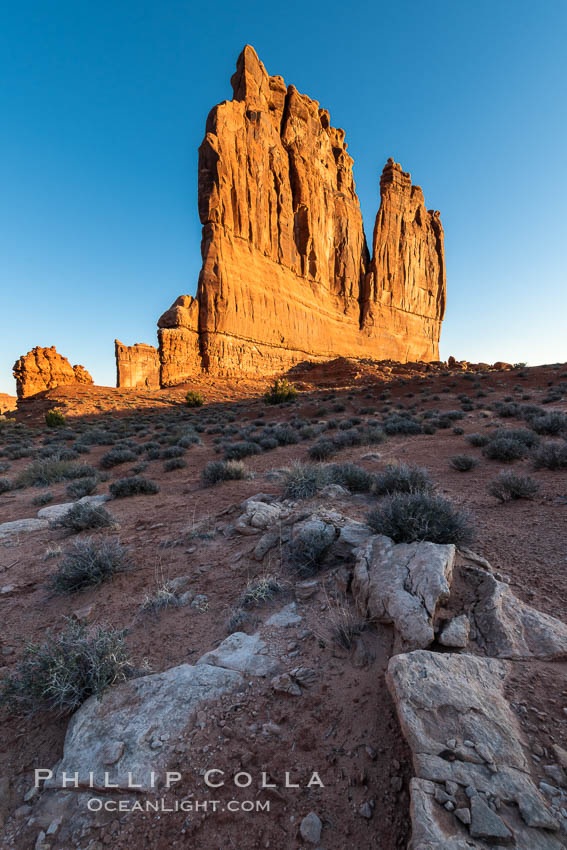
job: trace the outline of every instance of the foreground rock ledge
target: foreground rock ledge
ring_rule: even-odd
[[[511,844],[522,850],[557,850],[565,846],[565,835],[559,836],[560,825],[530,776],[528,760],[522,742],[522,733],[504,694],[504,683],[509,671],[509,662],[467,655],[442,654],[418,650],[391,658],[387,673],[387,684],[394,700],[403,733],[411,749],[415,776],[411,785],[412,837],[409,850],[470,850],[494,845]]]

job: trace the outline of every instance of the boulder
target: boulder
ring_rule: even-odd
[[[92,785],[102,790],[105,786],[105,772],[109,782],[121,789],[132,788],[132,782],[139,784],[142,790],[150,791],[152,787],[151,777],[152,771],[161,779],[173,755],[179,738],[198,710],[209,701],[217,699],[221,694],[244,685],[244,680],[238,672],[204,664],[193,666],[184,664],[159,673],[130,680],[107,690],[100,699],[94,696],[88,699],[73,716],[66,732],[63,756],[52,779],[47,782],[46,787],[61,788],[64,771],[70,777],[78,773],[78,787],[90,787],[92,771]]]
[[[448,598],[455,556],[455,547],[450,544],[438,544],[423,542],[395,544],[392,540],[382,535],[375,535],[358,549],[352,584],[352,593],[359,609],[364,616],[377,621],[393,624],[396,636],[395,651],[428,647],[435,639],[434,624],[437,607]]]
[[[235,632],[227,637],[217,648],[205,654],[197,661],[197,665],[210,665],[240,672],[248,676],[265,676],[273,674],[280,668],[280,662],[278,658],[269,654],[266,642],[258,634],[250,635],[240,632]]]
[[[567,656],[567,625],[558,619],[539,611],[528,605],[515,596],[508,584],[497,580],[492,574],[478,568],[468,568],[465,573],[467,581],[474,587],[476,598],[471,614],[477,633],[477,641],[487,655],[500,658],[517,659],[565,660]]]

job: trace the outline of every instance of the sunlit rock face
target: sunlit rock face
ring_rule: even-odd
[[[84,384],[93,384],[92,378],[88,371],[81,365],[71,366],[68,359],[58,353],[54,346],[47,348],[37,346],[17,360],[13,368],[13,374],[16,381],[18,398],[22,398],[63,385]]]
[[[372,259],[366,244],[360,207],[353,179],[353,161],[347,152],[344,130],[332,128],[328,111],[278,76],[269,76],[252,47],[244,47],[232,78],[233,98],[214,107],[208,117],[205,137],[199,149],[198,203],[202,226],[202,263],[196,300],[183,295],[159,320],[161,386],[179,383],[204,369],[214,374],[277,373],[303,360],[328,360],[338,356],[424,360],[438,360],[438,344],[445,303],[445,277],[442,228],[438,212],[426,211],[422,192],[394,160],[389,160],[380,179],[381,202],[375,225]]]
[[[160,367],[158,350],[153,346],[141,342],[131,346],[127,346],[115,339],[115,353],[117,373],[117,387],[130,388],[141,388],[154,389],[160,387]]]

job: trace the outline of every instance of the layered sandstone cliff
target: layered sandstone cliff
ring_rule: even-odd
[[[155,389],[160,387],[160,368],[158,350],[153,346],[141,342],[131,346],[127,346],[115,339],[115,353],[117,372],[117,387],[130,388],[140,388]]]
[[[74,384],[93,384],[92,378],[88,371],[81,365],[70,366],[68,359],[56,352],[55,345],[48,348],[36,347],[16,361],[13,368],[13,373],[16,380],[18,398],[23,398],[58,386]]]
[[[343,130],[331,127],[329,113],[278,76],[270,77],[252,47],[246,46],[232,78],[233,98],[214,107],[207,119],[205,138],[199,150],[199,213],[202,224],[202,265],[196,299],[183,295],[159,320],[161,386],[182,382],[203,369],[216,374],[236,374],[243,371],[267,374],[281,371],[303,360],[328,360],[339,355],[403,360],[436,360],[445,300],[443,233],[438,213],[427,212],[421,191],[392,159],[388,161],[381,179],[381,203],[375,226],[372,261],[367,250],[360,207],[353,179],[353,161],[347,152]]]

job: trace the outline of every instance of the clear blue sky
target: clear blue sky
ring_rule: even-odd
[[[378,178],[387,157],[394,156],[424,190],[427,207],[441,210],[446,237],[448,304],[440,355],[469,359],[550,362],[567,360],[566,320],[567,76],[567,3],[563,0],[406,0],[363,2],[237,2],[197,3],[190,0],[16,0],[4,6],[0,31],[0,178],[0,272],[1,278],[0,391],[16,392],[10,369],[16,358],[34,346],[55,344],[60,352],[89,369],[97,383],[114,385],[113,341],[155,343],[155,320],[180,293],[194,293],[200,264],[200,228],[197,211],[197,154],[209,108],[232,95],[229,80],[243,44],[252,43],[271,74],[280,74],[330,110],[333,125],[345,128],[367,232],[370,238],[379,201]]]

